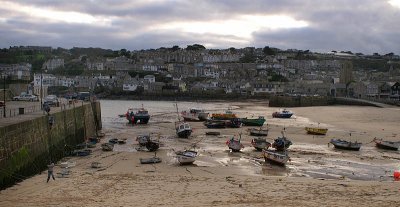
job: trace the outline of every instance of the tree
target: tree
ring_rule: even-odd
[[[266,55],[274,55],[277,53],[275,51],[268,46],[265,46],[263,49],[263,53]]]
[[[248,52],[250,53],[245,53],[244,56],[242,56],[239,60],[240,62],[245,63],[254,63],[256,60],[256,54],[255,56],[254,52]]]
[[[179,46],[176,45],[171,48],[171,49],[173,52],[177,51],[181,49]]]
[[[193,44],[195,45],[188,45],[186,49],[187,50],[202,50],[206,49],[203,45],[197,44]]]

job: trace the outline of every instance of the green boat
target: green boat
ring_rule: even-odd
[[[242,124],[248,126],[263,126],[263,125],[266,120],[263,116],[259,116],[258,118],[252,118],[254,119],[250,118],[251,119],[247,118],[242,118]]]

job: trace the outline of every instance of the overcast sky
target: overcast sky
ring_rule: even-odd
[[[400,55],[400,0],[131,0],[9,0],[0,0],[0,48],[24,45],[47,46],[68,48],[77,47],[97,47],[116,50],[122,49],[135,50],[177,46],[184,47],[193,44],[201,44],[208,48],[225,49],[231,47],[239,48],[268,46],[283,49],[292,49],[310,50],[315,52],[348,51],[370,54],[377,52],[381,54],[392,52]]]

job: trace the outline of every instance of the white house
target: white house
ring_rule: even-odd
[[[139,81],[136,81],[138,80],[131,78],[133,79],[130,79],[123,83],[123,91],[136,91],[139,85]]]
[[[155,76],[153,75],[146,75],[145,77],[144,75],[144,80],[149,82],[150,83],[154,83],[155,81]]]

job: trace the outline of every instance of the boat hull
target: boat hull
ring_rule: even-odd
[[[239,143],[241,142],[237,140],[228,140],[226,144],[227,144],[229,149],[233,151],[231,152],[238,152],[243,148],[244,148],[243,144]]]
[[[271,163],[280,165],[285,166],[287,162],[290,159],[288,155],[269,150],[264,150],[263,156],[264,155],[265,162],[269,162]]]
[[[267,136],[268,134],[268,130],[262,130],[252,129],[254,130],[250,130],[250,135],[253,136]]]
[[[263,151],[261,150],[268,149],[271,145],[272,144],[268,142],[264,139],[261,139],[259,138],[257,139],[252,139],[251,143],[254,148],[258,151]]]
[[[187,165],[192,164],[195,160],[197,156],[197,152],[189,150],[185,151],[180,151],[176,152],[176,157],[178,161],[181,165]]]
[[[335,139],[333,139],[329,142],[334,145],[335,148],[339,149],[355,151],[359,151],[361,147],[362,144],[360,143],[354,142],[350,142],[343,140]]]
[[[379,140],[374,140],[377,148],[389,150],[392,150],[397,151],[399,148],[400,143],[398,142],[394,142]]]
[[[275,118],[291,118],[293,114],[283,114],[275,112],[275,113],[272,114],[272,117]]]
[[[246,126],[263,126],[263,125],[266,120],[264,119],[259,118],[257,119],[251,119],[243,118],[242,120],[242,124]]]
[[[191,135],[192,131],[193,130],[182,130],[177,132],[177,136],[180,138],[187,138]]]
[[[326,134],[328,130],[329,129],[323,128],[317,128],[309,127],[305,127],[305,131],[306,130],[308,134],[319,135],[326,135]]]

